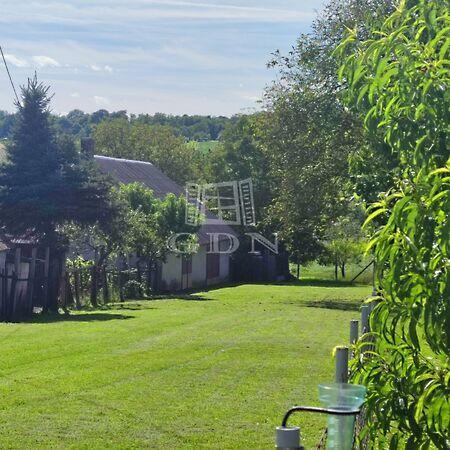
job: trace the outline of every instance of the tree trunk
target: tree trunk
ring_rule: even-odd
[[[80,274],[79,269],[75,269],[74,272],[74,284],[75,304],[77,309],[81,309],[80,294]]]
[[[62,269],[61,271],[62,263],[61,259],[65,256],[56,250],[50,249],[50,260],[48,278],[48,289],[47,294],[46,309],[48,312],[57,313],[59,305],[58,304],[58,300],[61,289]]]
[[[104,304],[105,304],[109,303],[110,299],[110,294],[108,282],[107,270],[105,266],[102,271],[103,277],[103,296]]]
[[[147,263],[147,270],[146,285],[147,295],[151,295],[152,291],[152,262],[150,259]]]
[[[300,265],[301,264],[297,263],[297,279],[300,279]]]
[[[138,294],[139,292],[139,297],[143,297],[143,293],[141,288],[142,286],[142,274],[141,265],[141,261],[140,258],[137,262],[136,266],[137,270],[137,280],[139,284],[139,289]]]
[[[336,282],[338,279],[338,263],[336,259],[335,261],[334,268],[335,278]]]
[[[124,301],[123,282],[123,273],[122,268],[119,268],[118,275],[119,294],[119,298],[121,303],[125,302]]]
[[[70,280],[70,276],[71,275],[67,274],[66,291],[66,305],[69,306],[73,306],[74,304],[74,294],[72,288],[72,286]]]
[[[98,269],[96,265],[91,266],[91,284],[90,301],[92,306],[94,307],[98,307],[98,303],[97,296],[98,292],[97,287],[97,279]]]
[[[345,279],[346,272],[345,271],[345,263],[344,261],[341,265],[341,274],[343,279]]]

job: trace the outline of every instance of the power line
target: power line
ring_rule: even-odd
[[[5,57],[1,46],[0,45],[0,50],[3,61],[9,78],[10,82],[16,98],[18,106],[20,103],[18,95],[16,90],[10,73]]]

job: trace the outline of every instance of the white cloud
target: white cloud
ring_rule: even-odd
[[[97,96],[96,94],[93,98],[96,105],[99,106],[108,106],[110,105],[110,101],[108,98],[101,96]]]
[[[126,2],[122,0],[110,0],[106,1],[98,0],[89,4],[76,2],[72,3],[59,1],[27,2],[19,3],[15,0],[1,0],[6,4],[0,16],[0,22],[7,23],[22,20],[44,23],[73,24],[85,25],[102,23],[106,21],[120,23],[127,21],[143,22],[167,19],[178,20],[221,20],[270,23],[275,22],[290,22],[309,21],[314,15],[314,7],[320,4],[319,0],[309,1],[307,5],[300,7],[294,4],[279,8],[274,1],[270,7],[264,7],[247,4],[239,5],[170,0],[133,0]]]
[[[28,65],[28,63],[25,59],[19,58],[12,54],[6,54],[4,55],[7,62],[15,66],[20,68],[29,66]]]
[[[89,66],[93,71],[97,72],[104,71],[110,73],[114,72],[113,71],[112,67],[108,65],[101,66],[96,64],[93,64]]]
[[[70,94],[70,97],[75,98],[79,98],[80,96],[81,95],[77,92],[74,92]]]
[[[39,67],[58,67],[60,66],[59,62],[52,58],[48,56],[40,55],[42,56],[33,56],[32,59]]]

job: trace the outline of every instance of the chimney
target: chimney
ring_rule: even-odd
[[[94,156],[94,142],[93,138],[87,137],[83,137],[85,138],[81,138],[81,153],[88,158],[93,158]]]

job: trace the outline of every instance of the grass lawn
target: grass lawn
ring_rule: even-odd
[[[195,146],[201,153],[206,154],[210,152],[211,151],[216,149],[216,147],[220,145],[220,141],[216,140],[210,140],[208,141],[192,141],[191,144]]]
[[[323,266],[315,262],[313,262],[305,266],[301,266],[300,271],[300,280],[334,280],[334,265]],[[350,263],[346,265],[346,274],[345,281],[349,282],[356,276],[360,274],[356,280],[358,283],[371,284],[372,280],[373,270],[372,265],[361,274],[359,273],[371,262],[372,258],[368,258],[364,258],[360,263]],[[290,270],[292,275],[296,276],[297,272],[297,268],[296,264],[290,264]],[[342,280],[340,271],[339,273],[339,280]]]
[[[74,313],[66,319],[35,319],[32,323],[0,324],[1,355],[0,360],[0,448],[54,448],[101,449],[111,448],[196,449],[202,448],[231,449],[273,449],[274,430],[286,409],[293,404],[317,404],[317,384],[333,379],[332,347],[348,340],[348,321],[358,316],[358,305],[371,292],[368,286],[334,286],[323,282],[302,284],[278,285],[247,285],[217,289],[189,295],[182,299],[131,302],[100,311]],[[310,448],[319,438],[324,423],[322,417],[307,415],[301,418],[306,446]]]

